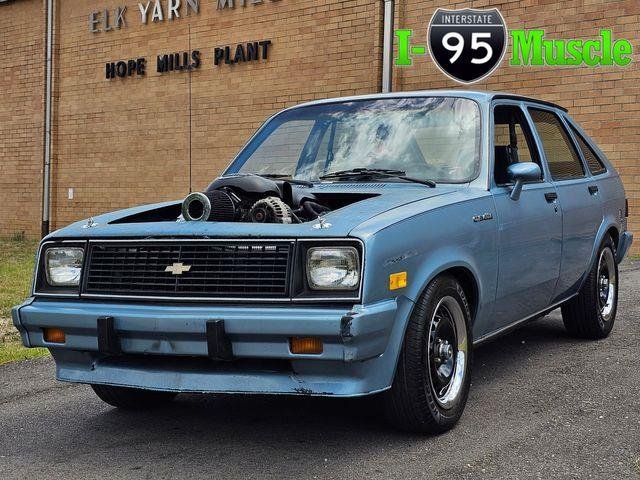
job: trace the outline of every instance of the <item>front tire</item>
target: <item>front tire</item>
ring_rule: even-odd
[[[608,235],[604,240],[600,248],[594,264],[578,295],[574,297],[562,305],[562,315],[564,324],[568,332],[574,337],[589,339],[603,339],[609,335],[613,327],[617,310],[618,294],[618,266],[615,260],[615,245]]]
[[[464,291],[458,281],[450,276],[442,276],[433,280],[419,299],[409,320],[392,387],[384,395],[385,411],[390,422],[402,430],[436,434],[452,429],[463,413],[470,388],[470,370],[472,355],[471,313]]]
[[[171,401],[177,396],[177,393],[145,390],[141,389],[120,387],[105,385],[92,384],[91,387],[99,398],[106,403],[115,407],[126,410],[143,410],[158,407]]]

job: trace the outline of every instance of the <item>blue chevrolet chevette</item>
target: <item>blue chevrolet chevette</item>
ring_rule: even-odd
[[[380,395],[389,420],[402,429],[438,433],[453,427],[462,414],[469,391],[473,347],[560,307],[569,334],[588,339],[606,338],[615,322],[619,282],[618,267],[634,238],[627,230],[628,207],[620,177],[599,149],[561,106],[511,94],[462,91],[428,91],[325,100],[304,104],[274,115],[259,129],[225,171],[205,191],[192,193],[184,199],[101,215],[54,232],[40,243],[31,297],[13,310],[13,320],[27,347],[49,347],[56,363],[58,380],[90,384],[101,399],[120,408],[147,408],[172,399],[180,392],[257,393],[347,396]]]

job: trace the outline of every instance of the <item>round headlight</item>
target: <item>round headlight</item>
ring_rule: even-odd
[[[78,286],[80,281],[84,252],[83,248],[70,247],[66,248],[60,247],[46,249],[45,260],[45,267],[47,283],[51,286]]]
[[[310,288],[318,290],[353,290],[358,287],[360,279],[360,265],[358,251],[353,247],[315,247],[309,249],[307,255],[307,267],[306,271],[308,283]]]

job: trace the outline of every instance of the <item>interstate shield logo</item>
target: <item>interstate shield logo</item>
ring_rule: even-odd
[[[437,9],[430,21],[428,33],[428,45],[431,56],[436,64],[443,73],[455,81],[466,84],[474,83],[490,75],[500,64],[505,54],[507,45],[507,29],[505,21],[497,8],[484,10],[472,9],[453,10]]]

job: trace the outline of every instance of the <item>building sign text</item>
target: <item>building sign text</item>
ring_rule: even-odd
[[[167,21],[172,21],[193,15],[199,15],[201,7],[200,0],[147,0],[137,3],[140,22],[143,25]],[[127,16],[128,11],[126,6],[120,6],[112,10],[106,9],[91,11],[89,15],[89,33],[109,32],[127,27]],[[243,6],[265,4],[267,0],[209,0],[216,3],[216,10],[236,9]],[[270,0],[270,2],[277,2],[281,0]]]
[[[257,62],[261,60],[268,60],[270,47],[272,44],[271,40],[258,41],[222,46],[214,48],[212,62],[214,66],[227,65],[250,62]],[[200,68],[202,64],[202,54],[200,50],[161,54],[156,56],[156,73],[165,74],[171,72],[189,72]],[[137,76],[142,77],[146,76],[146,57],[109,62],[105,63],[105,75],[107,80]]]

